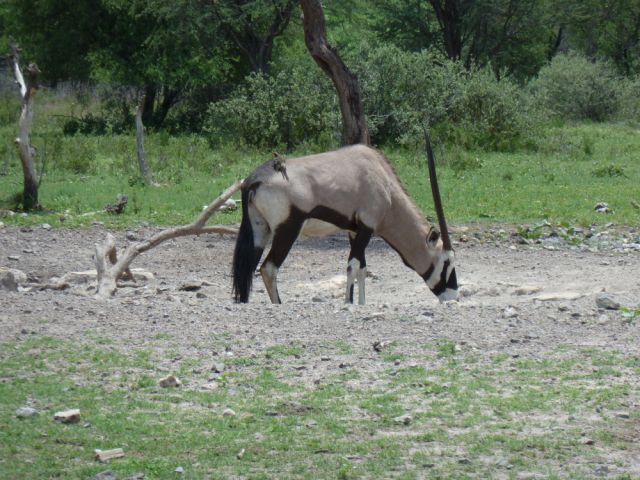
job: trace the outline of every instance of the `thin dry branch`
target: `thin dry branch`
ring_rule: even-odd
[[[102,245],[96,243],[95,250],[95,262],[97,274],[97,287],[96,296],[100,298],[108,298],[115,294],[117,287],[117,280],[123,278],[123,274],[130,274],[129,269],[130,264],[138,255],[151,249],[167,240],[183,236],[212,233],[225,234],[237,234],[237,229],[218,225],[212,226],[204,226],[208,220],[242,185],[243,181],[239,180],[229,187],[218,197],[190,224],[162,231],[147,240],[130,245],[118,259],[116,252],[115,238],[111,234],[107,234],[107,238]]]

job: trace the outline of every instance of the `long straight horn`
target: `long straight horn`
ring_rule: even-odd
[[[429,175],[432,193],[436,212],[441,234],[444,250],[452,250],[452,246],[448,231],[443,209],[437,180],[435,162],[430,140],[428,133],[425,128],[425,136],[426,150],[428,162]]]

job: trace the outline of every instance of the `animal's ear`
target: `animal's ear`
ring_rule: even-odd
[[[437,229],[432,229],[429,233],[427,237],[427,243],[430,247],[434,247],[438,244],[437,243],[440,238],[440,233]]]

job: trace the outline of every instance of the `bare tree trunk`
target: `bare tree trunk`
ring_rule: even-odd
[[[205,233],[237,234],[237,229],[224,226],[206,226],[207,220],[242,186],[242,181],[237,181],[229,187],[217,198],[190,224],[162,231],[148,240],[131,245],[126,249],[120,259],[117,258],[115,239],[109,232],[105,241],[102,245],[96,244],[95,249],[95,260],[97,275],[97,287],[96,296],[100,298],[109,298],[115,294],[117,287],[117,279],[131,277],[129,266],[135,257],[169,239],[190,235],[197,235]]]
[[[337,91],[343,122],[343,144],[354,144],[358,143],[369,144],[370,139],[359,87],[356,77],[350,72],[337,53],[327,42],[326,35],[325,18],[320,0],[300,0],[304,16],[303,21],[306,45],[311,55],[316,62],[331,79]]]
[[[23,185],[23,207],[25,211],[29,211],[38,208],[38,189],[39,185],[37,177],[34,156],[35,158],[35,150],[30,143],[29,136],[33,119],[33,99],[38,88],[38,76],[40,71],[35,63],[31,63],[27,68],[27,78],[25,82],[19,63],[19,49],[16,45],[12,45],[12,53],[10,56],[10,60],[16,82],[20,89],[20,94],[22,102],[22,106],[19,124],[19,135],[15,141],[20,157],[23,169],[24,184]]]
[[[135,121],[136,129],[136,134],[137,154],[140,172],[140,173],[146,184],[150,184],[151,182],[150,174],[146,160],[144,146],[144,127],[142,119],[145,102],[145,96],[143,95],[140,99],[136,111]]]

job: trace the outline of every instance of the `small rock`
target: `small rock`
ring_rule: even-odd
[[[18,291],[20,285],[27,282],[27,275],[23,272],[17,269],[3,268],[0,267],[0,290],[5,290],[14,292]]]
[[[110,471],[104,471],[97,474],[90,479],[93,480],[116,480],[117,478],[116,474],[114,472]]]
[[[202,281],[196,280],[189,280],[181,285],[179,288],[180,291],[196,291],[202,288]]]
[[[232,211],[236,209],[239,202],[231,198],[229,198],[220,206],[219,210],[224,212],[225,211]]]
[[[174,376],[170,375],[160,380],[159,383],[160,387],[166,388],[173,387],[178,387],[182,384],[180,380]]]
[[[326,302],[326,299],[323,297],[319,295],[315,295],[317,296],[313,296],[311,300],[313,301],[311,302],[321,303]]]
[[[28,418],[33,417],[38,415],[40,413],[34,408],[29,406],[25,406],[17,409],[15,413],[18,418]]]
[[[533,298],[534,300],[543,301],[565,301],[563,300],[569,301],[576,300],[586,295],[585,294],[576,292],[559,292],[557,293],[552,293],[540,294]]]
[[[8,260],[14,261],[18,261],[20,260],[20,256],[14,255],[9,255],[7,256]]]
[[[527,295],[531,295],[540,292],[542,289],[542,287],[536,286],[520,286],[522,287],[518,287],[515,291],[515,294],[521,296]]]
[[[594,471],[595,475],[600,476],[606,476],[609,474],[609,470],[608,466],[604,465],[600,465],[596,467]]]
[[[596,212],[603,213],[610,213],[611,211],[608,204],[605,202],[600,202],[595,205],[594,209]]]
[[[514,318],[518,316],[518,313],[516,309],[510,306],[506,308],[505,309],[502,313],[503,318],[509,319],[510,318]]]
[[[207,298],[207,295],[201,292],[197,292],[196,294],[196,298],[203,299]]]
[[[499,458],[496,462],[496,465],[505,468],[510,469],[514,466],[510,464],[507,459],[503,458]]]
[[[211,370],[216,373],[222,373],[225,371],[226,367],[224,363],[215,363],[212,368]]]
[[[122,448],[117,448],[113,449],[106,450],[96,449],[95,452],[95,456],[96,460],[104,463],[117,458],[121,458],[125,456],[124,452]]]
[[[605,293],[601,293],[596,296],[595,302],[598,308],[612,310],[618,310],[621,308],[621,304],[617,301],[610,295]]]
[[[385,348],[391,344],[391,342],[389,341],[377,341],[373,343],[373,347],[374,351],[379,352],[380,352]]]
[[[69,409],[71,410],[61,411],[54,414],[54,420],[63,423],[76,423],[80,421],[80,409]]]
[[[175,472],[179,474],[183,474],[184,472],[184,468],[182,466],[178,466],[175,470]]]
[[[145,473],[141,472],[137,473],[125,478],[125,480],[143,480],[145,477]]]
[[[41,228],[47,231],[51,230],[51,225],[47,223],[43,223],[41,226]]]
[[[460,458],[458,461],[459,464],[467,465],[471,463],[471,460],[467,458]]]
[[[243,447],[238,454],[236,456],[237,459],[241,459],[243,458],[245,453],[245,449]]]
[[[410,414],[406,414],[394,418],[393,421],[398,424],[408,425],[412,422],[413,418]]]
[[[231,417],[236,416],[236,412],[230,408],[227,408],[223,410],[222,415],[226,417]]]
[[[618,412],[614,415],[617,417],[623,419],[628,419],[630,418],[630,414],[627,412]]]
[[[127,231],[125,235],[125,238],[130,241],[136,241],[138,238],[135,232],[131,231]]]
[[[596,442],[592,439],[588,437],[583,437],[580,439],[580,443],[583,445],[594,445],[595,443]]]

